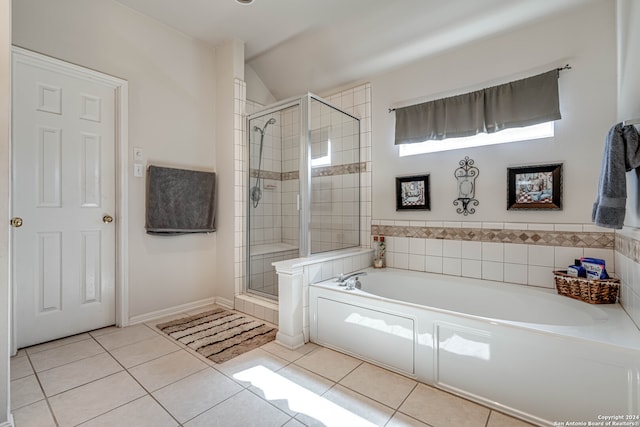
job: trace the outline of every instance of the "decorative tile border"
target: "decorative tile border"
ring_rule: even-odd
[[[350,174],[354,174],[362,172],[366,172],[366,165],[365,161],[360,163],[355,163],[332,166],[320,167],[316,167],[312,169],[312,177],[329,176]]]
[[[283,180],[282,177],[283,174],[280,172],[278,172],[262,170],[260,174],[262,179],[267,179],[281,181]],[[250,172],[250,177],[252,178],[256,178],[257,176],[257,170],[255,169],[251,169]]]
[[[312,169],[312,177],[331,176],[350,174],[354,174],[362,172],[366,172],[366,165],[365,161],[360,163],[354,163],[334,166],[318,167]],[[280,181],[292,180],[299,179],[299,171],[282,172],[278,172],[262,170],[261,173],[261,178]],[[250,169],[250,175],[253,179],[257,177],[257,169]]]
[[[602,232],[578,232],[494,229],[468,228],[426,227],[378,225],[371,225],[371,234],[396,237],[404,237],[487,242],[555,246],[610,249],[614,249],[614,238],[615,234]],[[639,245],[638,251],[640,255],[640,242],[636,241]]]
[[[615,235],[615,250],[624,256],[632,260],[637,263],[640,263],[640,240],[624,235],[617,233]]]
[[[299,171],[295,170],[297,171],[283,172],[282,172],[281,176],[281,180],[284,181],[291,180],[295,180],[299,179]]]

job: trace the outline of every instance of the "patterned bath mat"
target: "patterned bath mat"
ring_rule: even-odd
[[[222,363],[234,357],[256,348],[275,339],[277,329],[264,323],[224,309],[216,309],[156,325],[162,331],[176,340],[184,344],[216,363]]]

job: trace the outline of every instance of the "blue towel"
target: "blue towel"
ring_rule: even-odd
[[[598,190],[592,213],[592,221],[598,226],[610,228],[621,229],[624,223],[626,200],[626,172],[640,167],[640,140],[638,132],[635,126],[619,123],[611,128],[606,139]]]

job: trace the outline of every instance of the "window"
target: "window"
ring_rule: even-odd
[[[547,138],[554,136],[554,122],[550,121],[544,123],[523,127],[506,129],[501,131],[489,134],[485,133],[480,133],[474,136],[457,138],[450,138],[442,140],[431,140],[419,143],[407,144],[399,145],[399,153],[400,157],[450,150],[499,144],[528,140]]]

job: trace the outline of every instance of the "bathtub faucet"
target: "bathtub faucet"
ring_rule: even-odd
[[[336,280],[339,284],[339,286],[345,286],[347,281],[352,278],[358,276],[366,276],[368,272],[354,272],[356,273],[344,274],[342,273],[337,276]]]

